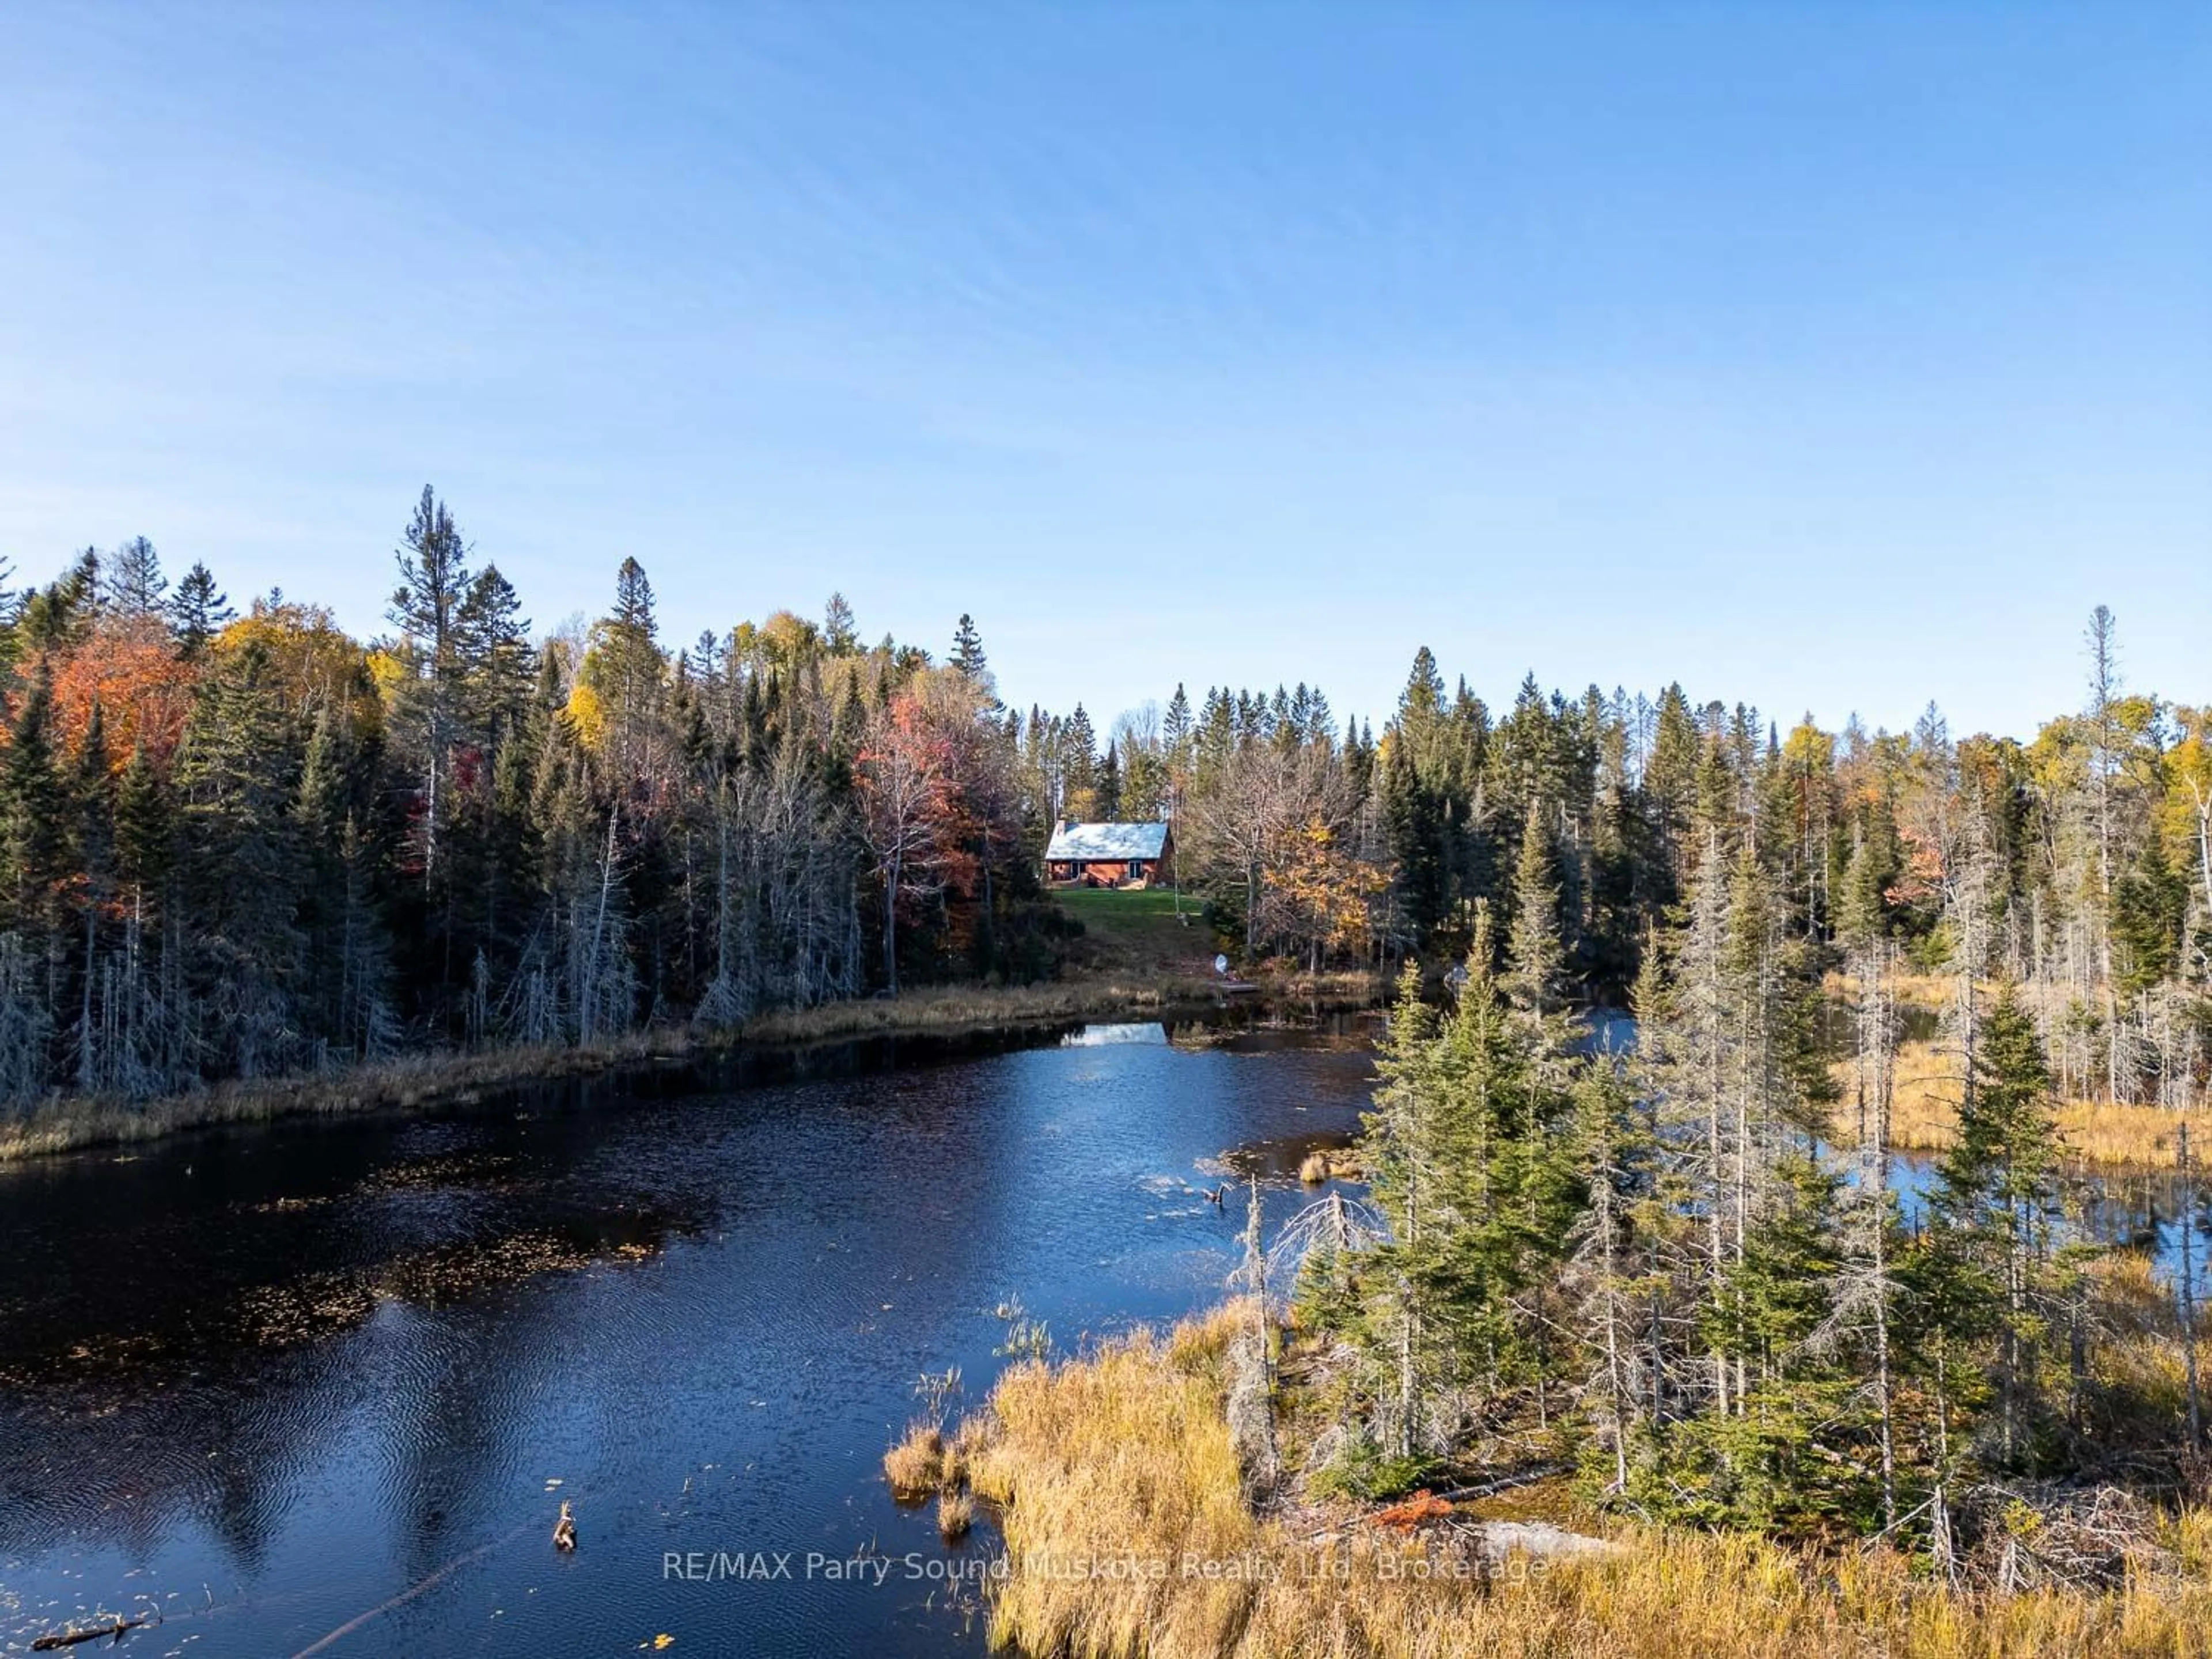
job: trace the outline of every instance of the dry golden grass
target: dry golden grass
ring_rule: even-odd
[[[925,987],[905,992],[898,998],[868,998],[758,1015],[743,1028],[744,1038],[758,1042],[792,1043],[906,1034],[1006,1030],[1066,1020],[1153,1012],[1209,1001],[1212,993],[1201,980],[1097,978],[1054,981],[1023,987]]]
[[[863,999],[762,1014],[742,1028],[747,1041],[781,1044],[909,1034],[1005,1031],[1073,1020],[1165,1014],[1212,1006],[1220,999],[1217,987],[1203,976],[1085,976],[1024,987],[924,987],[896,997]],[[1262,988],[1270,998],[1316,1008],[1361,1007],[1378,1000],[1388,988],[1379,978],[1361,972],[1290,975],[1264,981]]]
[[[1960,1088],[1956,1057],[1939,1052],[1930,1042],[1907,1042],[1901,1044],[1895,1057],[1890,1125],[1892,1143],[1903,1149],[1945,1150],[1954,1141]]]
[[[896,999],[865,999],[761,1015],[734,1033],[663,1027],[594,1046],[531,1045],[470,1053],[440,1052],[407,1055],[337,1072],[230,1083],[148,1102],[76,1096],[42,1103],[21,1118],[0,1124],[0,1164],[90,1146],[143,1142],[195,1127],[264,1122],[284,1117],[328,1117],[466,1103],[500,1090],[707,1054],[742,1042],[780,1045],[886,1036],[1014,1030],[1076,1019],[1129,1017],[1210,1006],[1218,995],[1204,979],[1081,978],[1030,987],[922,988]],[[1268,988],[1271,994],[1318,1006],[1357,1006],[1372,1000],[1376,984],[1364,975],[1296,976]]]
[[[1626,1552],[1606,1561],[1480,1563],[1350,1526],[1326,1543],[1255,1517],[1241,1499],[1237,1462],[1223,1419],[1223,1356],[1237,1314],[1224,1310],[1164,1335],[1141,1331],[1060,1365],[1022,1364],[1006,1372],[992,1395],[975,1465],[977,1490],[1001,1505],[1012,1571],[991,1591],[994,1644],[1082,1659],[1259,1659],[1284,1655],[1391,1659],[1480,1654],[1547,1659],[1710,1659],[1710,1656],[1925,1656],[1927,1659],[1997,1659],[1998,1655],[2178,1656],[2212,1653],[2212,1513],[2189,1512],[2168,1528],[2185,1572],[2106,1593],[2039,1592],[2001,1599],[1944,1590],[1887,1549],[1815,1559],[1749,1537],[1620,1528]]]
[[[948,1541],[956,1540],[964,1536],[971,1528],[975,1515],[975,1502],[966,1492],[948,1487],[941,1495],[938,1509],[938,1522],[940,1535]]]
[[[1307,1154],[1301,1163],[1298,1173],[1302,1184],[1320,1185],[1332,1178],[1351,1181],[1366,1181],[1368,1175],[1357,1147],[1334,1149],[1317,1149]]]
[[[2069,1100],[2057,1105],[2056,1121],[2069,1156],[2084,1163],[2105,1167],[2136,1168],[2170,1166],[2175,1159],[2175,1133],[2186,1115],[2154,1106]],[[1891,1143],[1899,1149],[1942,1151],[1955,1140],[1960,1079],[1959,1058],[1926,1042],[1901,1043],[1897,1054],[1891,1119]],[[1847,1106],[1838,1116],[1838,1133],[1847,1140],[1855,1130]],[[1850,1070],[1846,1062],[1836,1069],[1848,1092]]]
[[[527,1084],[584,1075],[691,1053],[700,1045],[684,1031],[666,1030],[631,1035],[611,1043],[587,1048],[538,1044],[480,1052],[412,1054],[331,1073],[217,1084],[205,1090],[140,1103],[104,1097],[74,1097],[54,1101],[0,1127],[0,1163],[95,1146],[138,1143],[193,1127],[265,1122],[285,1117],[334,1117],[472,1102],[485,1094]]]
[[[957,1434],[944,1443],[940,1455],[939,1480],[941,1485],[948,1488],[964,1486],[969,1482],[970,1473],[969,1462],[972,1445],[972,1437]]]
[[[1954,976],[1900,971],[1886,976],[1884,985],[1896,1002],[1933,1011],[1947,1006],[1956,993],[1957,981]],[[1855,976],[1833,970],[1824,976],[1823,988],[1829,995],[1844,1000],[1856,1000],[1861,993],[1861,983]],[[1995,981],[1977,981],[1994,994]]]
[[[1002,1506],[1004,1535],[1016,1570],[993,1600],[993,1643],[1030,1652],[1092,1656],[1214,1652],[1218,1637],[1243,1616],[1249,1590],[1234,1583],[1150,1576],[1149,1563],[1179,1561],[1187,1553],[1228,1562],[1255,1547],[1261,1530],[1241,1498],[1237,1459],[1223,1413],[1220,1370],[1232,1313],[1164,1335],[1143,1329],[1067,1364],[1025,1362],[1005,1370],[989,1397],[988,1430],[971,1462],[975,1491]],[[1107,1583],[1084,1577],[1086,1573],[1125,1575]]]
[[[901,1501],[920,1502],[937,1492],[945,1481],[944,1464],[945,1444],[940,1430],[927,1423],[918,1422],[911,1426],[904,1438],[885,1453],[882,1465],[894,1497]]]

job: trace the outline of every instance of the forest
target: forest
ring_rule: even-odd
[[[1255,1176],[1233,1301],[1171,1333],[1139,1332],[1059,1359],[1024,1354],[955,1431],[927,1421],[890,1457],[893,1482],[993,1504],[1017,1568],[992,1600],[994,1638],[1029,1651],[2001,1654],[2201,1652],[2211,1560],[2200,1259],[2212,1218],[2190,1143],[2203,1099],[2212,864],[2203,712],[2123,692],[2113,619],[2100,609],[2085,632],[2083,705],[2023,743],[1953,739],[1932,709],[1910,734],[1782,734],[1747,709],[1589,695],[1579,703],[1525,688],[1494,723],[1464,690],[1448,704],[1425,652],[1374,755],[1370,830],[1393,883],[1370,914],[1408,952],[1378,1047],[1379,1085],[1348,1169],[1355,1176],[1272,1228]],[[2093,1224],[2106,1194],[2075,1127],[2118,1115],[2135,1158],[2167,1173],[2147,1219],[2117,1241]],[[1073,1559],[1256,1563],[1231,1575],[1130,1571],[1109,1591],[1053,1567]],[[1900,1160],[1898,1126],[1907,1073],[1936,1107]],[[1348,1172],[1317,1151],[1301,1173],[1320,1188]]]
[[[942,658],[915,644],[866,643],[841,596],[814,623],[787,611],[670,643],[645,570],[625,559],[603,617],[535,635],[519,592],[427,487],[399,536],[386,634],[356,641],[324,608],[274,590],[236,611],[204,564],[169,583],[148,539],[81,554],[50,584],[6,594],[0,612],[0,1098],[20,1109],[56,1092],[140,1101],[228,1079],[323,1073],[389,1054],[599,1042],[635,1029],[734,1029],[758,1012],[886,993],[918,981],[1022,984],[1056,973],[1072,927],[1040,888],[1041,848],[1057,819],[1172,819],[1183,876],[1224,945],[1250,967],[1439,967],[1465,957],[1486,915],[1499,962],[1540,922],[1556,943],[1546,1004],[1619,1003],[1649,964],[1652,941],[1729,866],[1771,919],[1781,983],[1806,987],[1871,951],[1930,974],[1966,961],[2014,984],[2068,1097],[2181,1105],[2202,1097],[2212,873],[2212,714],[2123,688],[2111,618],[2098,613],[2084,703],[2029,738],[1952,737],[1933,708],[1908,734],[1778,726],[1741,704],[1522,687],[1495,713],[1422,648],[1385,729],[1337,718],[1319,690],[1184,690],[1098,728],[1082,705],[1062,715],[1003,700],[975,623],[963,615]]]

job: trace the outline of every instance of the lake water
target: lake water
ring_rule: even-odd
[[[930,1511],[894,1505],[878,1473],[922,1370],[960,1367],[968,1405],[988,1392],[1012,1303],[1048,1324],[1056,1345],[1180,1314],[1221,1295],[1243,1211],[1203,1196],[1225,1180],[1257,1174],[1272,1227],[1307,1200],[1294,1172],[1312,1145],[1343,1143],[1368,1102],[1370,1022],[1322,1028],[1092,1026],[1022,1043],[873,1045],[767,1057],[738,1069],[588,1082],[438,1117],[207,1133],[132,1153],[93,1153],[0,1170],[0,1654],[96,1611],[167,1613],[123,1644],[136,1654],[391,1656],[632,1652],[665,1632],[675,1653],[975,1654],[985,1650],[974,1578],[990,1545],[942,1546]],[[2171,1177],[2109,1176],[2078,1189],[2088,1231],[2177,1259],[2180,1208]],[[688,1580],[666,1565],[696,1553],[791,1577]],[[562,1498],[574,1503],[581,1547],[558,1557],[549,1536]],[[1930,1176],[1926,1158],[1899,1156],[1894,1175],[1910,1212]],[[808,1572],[808,1557],[873,1561],[866,1581]]]
[[[751,1076],[594,1082],[436,1118],[214,1132],[130,1154],[94,1153],[0,1170],[0,1652],[92,1613],[164,1608],[167,1623],[129,1636],[126,1652],[212,1656],[631,1653],[665,1632],[684,1653],[981,1653],[977,1596],[957,1579],[988,1547],[944,1547],[929,1512],[894,1505],[878,1468],[925,1369],[961,1368],[968,1404],[986,1393],[1006,1329],[996,1310],[1017,1299],[1061,1346],[1211,1302],[1233,1263],[1243,1207],[1204,1200],[1226,1171],[1256,1170],[1273,1224],[1304,1201],[1293,1172],[1310,1144],[1345,1139],[1368,1100],[1366,1026],[1314,1031],[1095,1026],[1041,1046],[848,1049],[763,1064]],[[666,1558],[696,1552],[789,1562],[792,1577],[701,1583],[668,1575]],[[888,1561],[881,1585],[807,1576],[807,1554]],[[581,1547],[562,1558],[549,1537],[561,1498],[574,1502]]]

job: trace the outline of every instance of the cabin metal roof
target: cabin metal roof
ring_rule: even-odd
[[[1054,830],[1045,855],[1048,861],[1118,861],[1130,860],[1157,860],[1163,856],[1169,826],[1164,822],[1131,823],[1063,823]]]

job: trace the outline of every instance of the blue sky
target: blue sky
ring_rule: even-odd
[[[204,558],[237,599],[276,583],[374,630],[410,501],[429,480],[546,625],[604,604],[623,555],[645,562],[674,635],[848,594],[864,628],[943,648],[960,611],[975,613],[1008,696],[1106,717],[1175,685],[1310,679],[1380,724],[1420,642],[1495,702],[1532,668],[1546,684],[1623,684],[1900,726],[1932,696],[1960,729],[2015,730],[2079,699],[2084,614],[2112,605],[2132,684],[2202,702],[2212,684],[2212,6],[1986,4],[1121,6],[62,7],[19,0],[0,13],[0,551],[43,578],[75,547],[149,534],[173,569]]]

